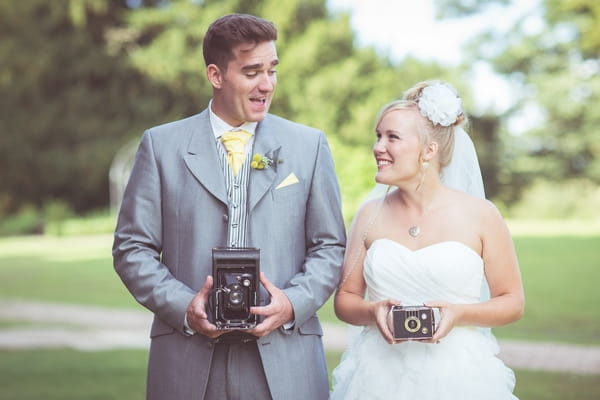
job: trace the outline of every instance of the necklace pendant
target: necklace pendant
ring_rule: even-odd
[[[418,226],[414,225],[409,228],[408,232],[411,237],[416,238],[420,233],[420,229]]]

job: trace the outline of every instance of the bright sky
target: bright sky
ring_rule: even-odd
[[[539,0],[513,0],[514,4],[507,7],[496,7],[479,16],[441,22],[435,19],[435,2],[431,0],[328,0],[332,10],[348,10],[351,14],[351,23],[360,45],[373,45],[392,58],[397,60],[409,55],[425,60],[433,60],[449,64],[458,64],[463,56],[461,48],[468,39],[490,26],[503,32],[507,31],[515,20],[537,4]],[[493,74],[486,64],[477,64],[474,68],[476,86],[473,92],[481,97],[476,98],[482,109],[490,108],[500,112],[510,105],[510,89],[506,82]],[[537,29],[532,22],[532,30]],[[477,87],[486,87],[478,91]]]

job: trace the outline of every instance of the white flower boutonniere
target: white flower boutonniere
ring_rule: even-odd
[[[435,125],[438,124],[446,127],[451,125],[455,122],[457,118],[462,112],[462,104],[457,92],[453,87],[445,83],[436,83],[423,89],[419,98],[418,104],[421,114],[431,120]]]

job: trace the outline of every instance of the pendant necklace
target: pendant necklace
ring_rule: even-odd
[[[408,230],[409,235],[414,238],[416,238],[420,233],[420,229],[418,225],[412,225]]]
[[[418,222],[412,224],[408,229],[408,233],[412,238],[416,238],[420,235],[421,231],[419,224],[422,220],[425,214],[429,212],[431,205],[431,201],[427,206],[423,208],[422,215],[418,218]]]

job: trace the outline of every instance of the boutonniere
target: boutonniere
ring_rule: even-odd
[[[282,160],[275,160],[271,158],[266,155],[263,155],[259,153],[257,153],[253,155],[250,165],[252,169],[262,170],[267,169],[273,165],[282,162]]]

